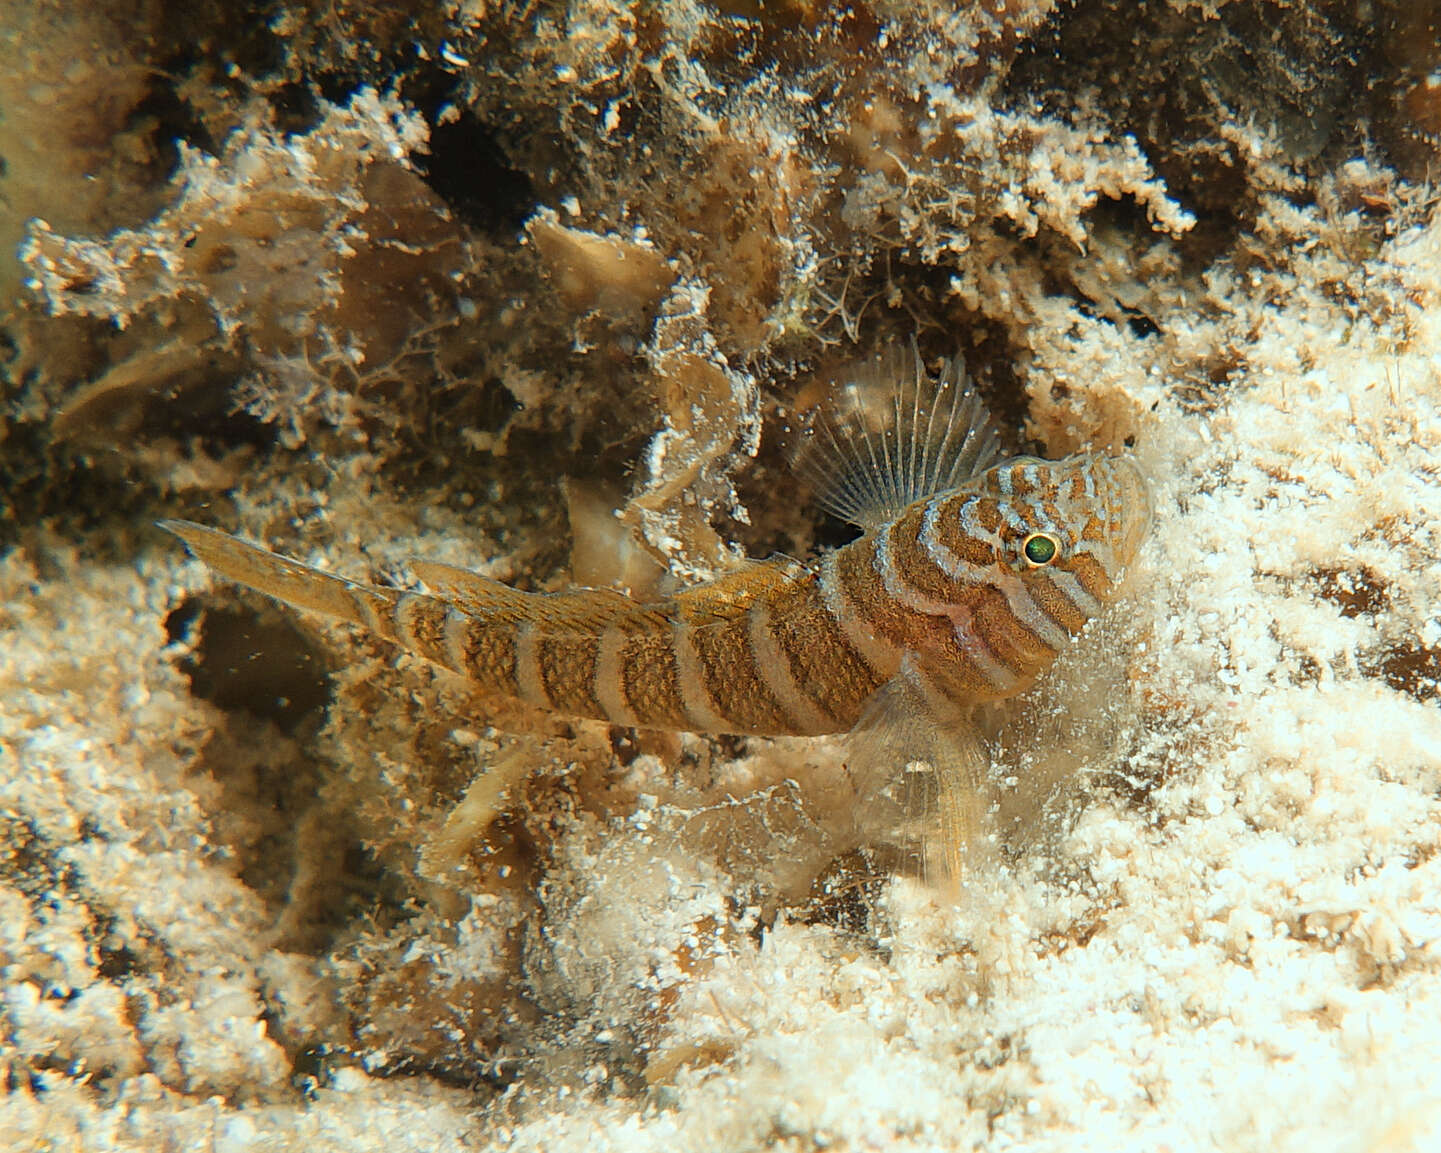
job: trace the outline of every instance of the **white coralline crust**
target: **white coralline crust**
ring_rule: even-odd
[[[532,192],[564,210],[484,236],[455,220],[417,175],[427,125],[396,96],[366,92],[294,132],[194,81],[222,159],[185,151],[149,225],[73,208],[0,278],[38,291],[7,329],[0,527],[0,1148],[372,1151],[1123,1150],[1415,1153],[1441,1148],[1441,230],[1434,204],[1374,158],[1308,169],[1243,117],[1223,129],[1251,210],[1217,257],[1182,248],[1196,221],[1134,138],[1109,138],[1096,108],[1063,125],[955,88],[1052,14],[1044,1],[973,19],[941,5],[857,5],[888,29],[914,78],[910,104],[879,71],[865,94],[754,86],[717,118],[732,50],[703,4],[657,5],[660,32],[623,5],[573,3],[563,28],[538,17],[522,76],[479,71],[502,30],[492,4],[454,3],[425,58],[518,101],[571,95]],[[956,894],[855,878],[857,777],[837,740],[714,742],[573,724],[480,700],[415,661],[237,598],[147,527],[152,516],[207,515],[336,571],[403,580],[405,556],[472,566],[540,588],[562,584],[558,472],[616,466],[572,502],[609,500],[651,566],[698,577],[724,567],[744,533],[759,551],[808,544],[816,519],[767,438],[805,405],[795,362],[834,372],[847,336],[920,334],[937,359],[961,322],[985,327],[1014,360],[1013,420],[1047,456],[1130,443],[1154,486],[1156,522],[1126,592],[1016,708],[990,717],[1006,846]],[[304,309],[325,308],[329,355],[354,348],[352,279],[366,320],[395,322],[371,375],[326,364],[340,416],[255,407],[301,397],[260,372],[236,396],[255,418],[233,442],[223,416],[192,432],[153,374],[190,402],[273,335],[286,355],[307,353]],[[460,429],[417,403],[473,379],[504,386],[516,415]],[[273,290],[295,288],[305,308],[277,316],[220,255],[240,219]],[[367,278],[404,254],[431,270],[424,311]],[[273,166],[287,156],[285,189],[320,213],[276,248]],[[623,147],[659,107],[695,165]],[[90,72],[141,87],[144,35]],[[115,403],[143,412],[101,451],[90,427]],[[90,171],[95,125],[83,147],[24,177]],[[325,689],[291,728],[282,696],[315,681]],[[183,276],[197,218],[218,255]],[[837,38],[814,86],[858,49]],[[316,662],[270,691],[271,664]],[[616,208],[614,182],[629,163],[644,168]],[[306,252],[330,270],[315,281],[286,254]],[[204,681],[249,685],[240,709]],[[118,457],[121,497],[94,482]],[[942,35],[974,54],[925,52]],[[800,25],[825,6],[781,6]],[[273,34],[308,32],[292,12]]]

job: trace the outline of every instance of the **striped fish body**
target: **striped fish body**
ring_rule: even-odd
[[[664,601],[644,604],[611,590],[588,589],[556,594],[526,593],[461,569],[418,562],[412,567],[432,592],[414,592],[353,582],[286,558],[204,526],[182,521],[161,522],[217,574],[296,607],[351,622],[473,682],[478,688],[560,713],[636,727],[716,733],[807,735],[844,731],[853,725],[864,703],[894,670],[898,658],[874,665],[854,649],[825,605],[821,581],[813,570],[796,563],[759,563]]]
[[[926,875],[956,880],[988,859],[996,837],[991,759],[973,706],[1023,693],[1114,593],[1150,526],[1148,487],[1129,458],[1085,453],[1054,462],[1022,457],[998,463],[1000,439],[956,360],[930,378],[914,348],[909,359],[894,346],[836,383],[837,408],[815,420],[797,463],[823,507],[861,528],[862,536],[810,566],[792,562],[762,562],[651,604],[606,589],[532,595],[450,566],[414,562],[412,569],[429,591],[410,591],[351,582],[189,522],[163,522],[218,574],[299,608],[351,621],[471,680],[479,688],[558,712],[632,727],[779,736],[850,732],[847,763],[856,799],[855,830],[867,842],[893,845]]]
[[[349,582],[192,523],[166,522],[216,573],[299,607],[349,620],[473,681],[478,687],[562,713],[636,727],[766,735],[810,735],[850,730],[873,695],[907,662],[946,700],[959,706],[1011,696],[1028,687],[1106,600],[1141,539],[1149,516],[1144,484],[1134,466],[1122,457],[1079,456],[1053,463],[1023,457],[992,467],[956,487],[919,500],[813,567],[765,562],[651,605],[605,589],[533,595],[448,566],[416,564],[416,572],[434,592],[413,592]],[[1025,556],[1025,543],[1040,534],[1056,544],[1055,556],[1039,566]]]
[[[424,657],[464,675],[483,688],[557,712],[634,727],[718,733],[806,735],[843,731],[852,725],[864,702],[886,678],[850,648],[825,609],[816,575],[800,565],[759,564],[661,603],[644,605],[598,589],[551,595],[517,593],[498,585],[499,594],[517,598],[516,610],[503,616],[472,597],[467,604],[445,595],[401,594],[392,613],[395,639]]]

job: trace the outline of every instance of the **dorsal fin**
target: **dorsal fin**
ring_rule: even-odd
[[[412,572],[432,593],[449,601],[469,612],[492,612],[508,608],[518,609],[527,602],[528,594],[468,569],[439,562],[412,559],[407,563]]]
[[[1001,446],[987,410],[969,383],[960,357],[945,362],[938,377],[928,375],[913,340],[909,350],[894,344],[875,357],[858,363],[841,377],[836,399],[810,429],[795,466],[826,510],[866,530],[891,519],[914,502],[956,486],[993,464]]]
[[[687,588],[675,594],[669,602],[673,613],[688,624],[699,626],[717,623],[745,615],[757,601],[772,595],[777,589],[794,581],[805,573],[805,567],[798,562],[781,557],[765,561],[755,561],[707,583]]]
[[[434,595],[475,616],[492,620],[527,621],[545,635],[580,634],[609,625],[636,626],[661,623],[666,617],[663,607],[639,603],[617,590],[580,588],[554,594],[525,592],[467,569],[439,562],[412,560],[408,566]]]

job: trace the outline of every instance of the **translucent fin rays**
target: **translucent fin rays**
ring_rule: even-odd
[[[848,754],[858,798],[855,818],[864,841],[894,845],[924,879],[941,887],[957,887],[970,871],[985,864],[992,851],[994,789],[989,784],[990,757],[971,711],[940,695],[914,663],[908,660],[900,672],[876,693],[848,738]]]
[[[890,520],[916,501],[957,486],[994,463],[1001,447],[987,410],[970,386],[959,358],[946,362],[938,376],[929,376],[913,343],[909,350],[895,345],[871,360],[860,362],[844,377],[835,404],[812,425],[796,461],[797,472],[813,487],[820,505],[830,512],[864,529]]]

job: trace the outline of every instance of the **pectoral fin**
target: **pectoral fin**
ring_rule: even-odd
[[[874,695],[849,738],[849,759],[858,794],[858,823],[865,838],[895,845],[925,879],[952,888],[994,853],[993,820],[994,792],[989,779],[990,755],[970,713],[935,693],[922,674],[907,666]]]

